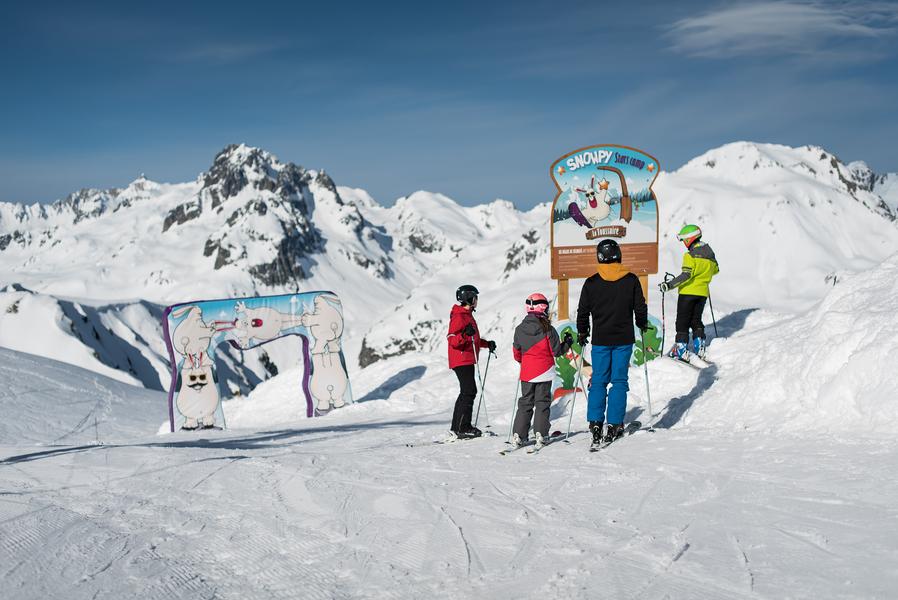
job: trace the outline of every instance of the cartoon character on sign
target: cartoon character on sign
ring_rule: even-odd
[[[201,308],[191,305],[176,309],[172,314],[175,318],[184,317],[172,334],[173,348],[186,359],[181,362],[177,386],[178,395],[177,408],[186,419],[181,429],[194,430],[200,427],[207,428],[215,427],[215,413],[218,408],[220,400],[216,377],[212,365],[208,364],[209,350],[216,328],[205,323]]]
[[[587,201],[587,206],[581,209],[577,202],[570,202],[569,207],[569,212],[574,221],[583,227],[594,228],[600,222],[609,218],[613,201],[609,193],[610,182],[603,178],[596,189],[596,175],[592,175],[588,188],[575,188],[575,192],[584,195]]]
[[[177,409],[186,418],[181,429],[186,430],[194,430],[200,427],[207,429],[215,428],[215,414],[220,400],[216,376],[211,365],[200,365],[200,366],[183,368],[179,374],[177,386]]]
[[[244,302],[238,301],[235,306],[235,312],[237,316],[233,329],[240,347],[248,348],[251,342],[260,343],[274,339],[281,336],[282,332],[301,325],[301,321],[299,317],[287,313],[283,313],[269,307],[247,308]]]
[[[343,331],[343,320],[341,312],[341,303],[336,296],[320,295],[314,299],[314,311],[301,316],[302,325],[307,327],[314,340],[310,353],[313,366],[310,384],[310,390],[317,403],[316,409],[320,412],[330,410],[331,406],[338,408],[345,404],[344,396],[348,383],[348,376],[340,358],[341,347],[340,342]]]
[[[172,336],[174,349],[189,360],[191,365],[199,365],[203,363],[204,355],[206,355],[213,336],[215,332],[215,328],[206,324],[203,319],[202,311],[199,307],[191,305],[179,308],[172,313],[173,317],[180,318],[186,314],[185,318],[179,323]]]

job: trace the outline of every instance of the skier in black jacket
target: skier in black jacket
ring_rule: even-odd
[[[592,344],[591,358],[593,370],[588,399],[587,417],[594,445],[611,442],[622,435],[628,389],[628,368],[635,341],[633,322],[642,332],[648,328],[648,310],[638,277],[621,265],[622,255],[620,247],[614,240],[604,239],[597,245],[598,272],[587,279],[582,288],[577,314],[578,340],[582,348],[589,340]],[[605,422],[606,402],[608,427],[603,439],[603,426]],[[612,386],[609,394],[608,388],[609,382]]]

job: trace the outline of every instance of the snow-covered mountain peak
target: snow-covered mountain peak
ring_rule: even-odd
[[[885,201],[878,188],[887,177],[877,175],[862,161],[846,164],[833,154],[818,146],[809,145],[795,148],[778,144],[757,143],[740,141],[728,144],[709,151],[691,160],[673,174],[717,182],[760,191],[768,190],[784,185],[792,187],[804,186],[806,192],[832,196],[833,190],[838,190],[875,212],[892,220],[896,218],[895,205]]]
[[[740,141],[727,144],[708,151],[686,163],[676,172],[730,180],[740,184],[744,184],[769,178],[773,175],[797,174],[804,177],[817,175],[819,171],[840,166],[847,172],[851,171],[840,160],[819,146],[806,146],[795,148],[784,145]]]

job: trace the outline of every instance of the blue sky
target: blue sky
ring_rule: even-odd
[[[0,31],[0,201],[51,201],[79,188],[123,186],[142,172],[155,181],[188,181],[207,168],[216,152],[230,142],[244,142],[270,150],[283,160],[329,171],[338,184],[365,188],[385,205],[420,188],[442,192],[467,205],[504,197],[525,208],[555,196],[548,168],[560,156],[587,144],[614,143],[644,148],[669,170],[710,148],[735,140],[822,145],[847,161],[862,159],[879,171],[898,171],[898,60],[898,2],[619,2],[255,3],[218,1],[205,3],[6,3]]]

